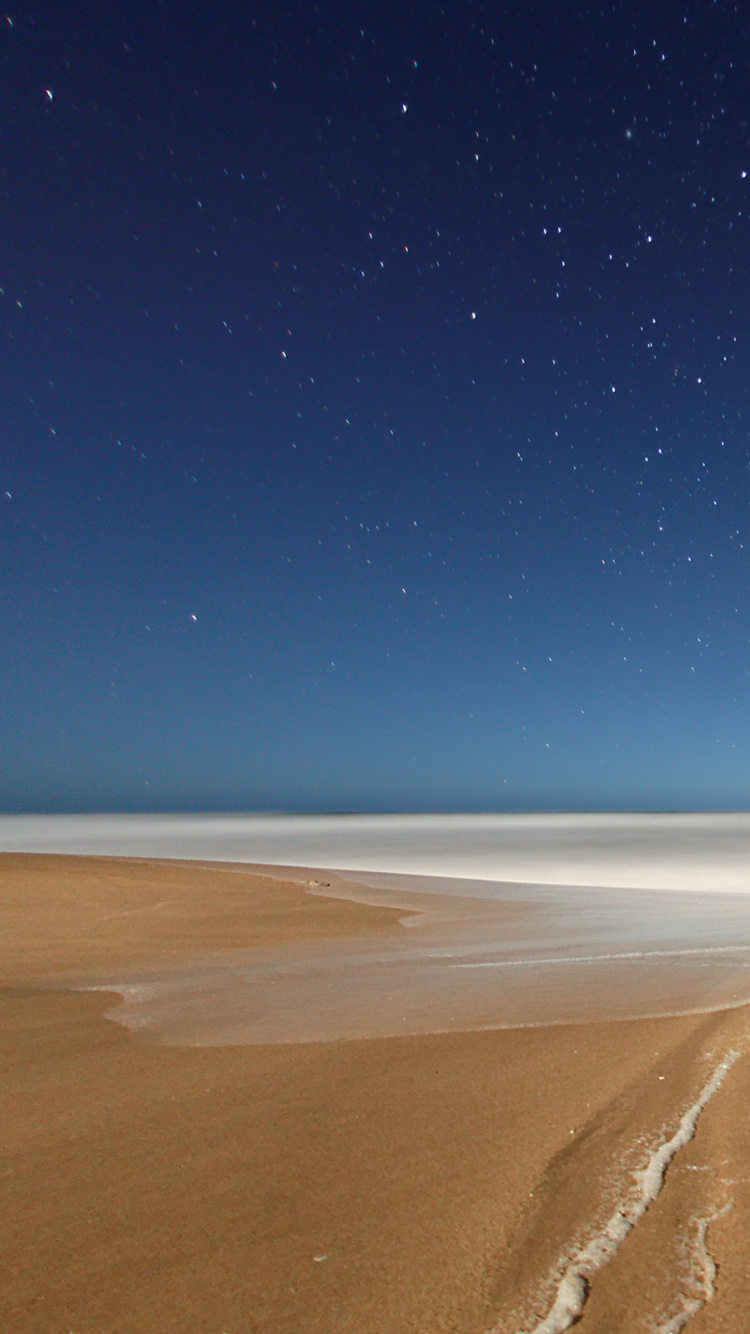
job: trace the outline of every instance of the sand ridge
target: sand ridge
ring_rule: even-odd
[[[564,1263],[604,1225],[660,1143],[674,1133],[724,1055],[747,1036],[745,1011],[673,1018],[328,1043],[179,1049],[147,1043],[102,1016],[115,1002],[109,996],[58,989],[71,974],[185,958],[198,948],[220,950],[241,928],[256,941],[306,931],[316,941],[332,932],[367,939],[398,930],[398,911],[323,899],[273,877],[213,876],[204,869],[24,858],[0,865],[0,908],[12,928],[0,944],[5,989],[0,994],[0,1057],[6,1094],[1,1110],[0,1250],[5,1268],[0,1297],[0,1325],[15,1334],[76,1330],[76,1334],[316,1331],[328,1334],[475,1334],[491,1328],[516,1334],[545,1318]],[[750,1214],[750,1187],[741,1111],[748,1093],[747,1061],[740,1057],[666,1171],[664,1188],[593,1283],[579,1328],[613,1332],[664,1328],[700,1288],[700,1241],[716,1269],[713,1299],[691,1319],[691,1330],[741,1329],[748,1294],[742,1241]]]

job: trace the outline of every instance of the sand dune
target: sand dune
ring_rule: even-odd
[[[174,1047],[105,1019],[119,998],[68,987],[103,984],[107,976],[175,975],[198,958],[217,967],[240,951],[318,950],[334,945],[378,950],[416,928],[402,925],[403,908],[324,897],[276,875],[96,858],[7,856],[0,858],[3,1101],[0,1245],[5,1271],[0,1298],[0,1324],[14,1334],[76,1330],[75,1334],[282,1331],[370,1334],[544,1330],[566,1271],[640,1194],[651,1164],[651,1198],[605,1264],[591,1272],[579,1329],[592,1331],[689,1330],[743,1330],[750,1295],[744,1243],[750,1218],[750,1190],[744,1112],[749,1095],[746,1009],[671,1017],[301,1043]],[[523,910],[506,903],[508,939],[523,928]]]

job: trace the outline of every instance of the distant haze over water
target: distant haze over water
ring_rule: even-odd
[[[750,892],[750,813],[417,815],[120,815],[0,816],[0,851],[152,857],[256,863],[535,884],[708,891]]]

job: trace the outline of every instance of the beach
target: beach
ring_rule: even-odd
[[[616,1216],[632,1219],[601,1265],[589,1263],[580,1330],[742,1330],[749,1293],[744,1251],[750,1212],[746,1143],[748,995],[742,896],[717,895],[715,913],[694,898],[668,921],[658,906],[640,932],[637,950],[617,949],[636,897],[614,898],[587,931],[562,930],[561,902],[515,883],[482,895],[475,880],[442,895],[435,879],[417,885],[308,867],[211,864],[165,859],[6,852],[0,856],[3,1082],[2,1327],[15,1334],[179,1331],[462,1332],[547,1330],[560,1286]],[[644,1171],[653,1189],[643,1208]]]

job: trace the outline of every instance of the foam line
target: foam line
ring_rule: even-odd
[[[727,1214],[732,1209],[733,1205],[729,1203],[713,1214],[698,1221],[694,1258],[697,1283],[701,1290],[701,1297],[681,1297],[682,1309],[665,1324],[659,1325],[654,1334],[680,1334],[692,1317],[698,1314],[714,1295],[717,1270],[716,1264],[708,1249],[706,1238],[709,1225]]]
[[[571,964],[634,960],[645,960],[655,958],[676,958],[709,955],[722,955],[742,953],[750,951],[750,945],[731,945],[727,946],[714,946],[694,947],[677,950],[634,951],[581,956],[566,956],[527,959],[497,960],[455,963],[449,966],[455,968],[504,968],[564,964]]]
[[[614,1256],[622,1241],[645,1213],[662,1188],[667,1170],[673,1158],[693,1137],[699,1116],[740,1054],[732,1049],[721,1061],[695,1101],[683,1115],[674,1134],[653,1152],[645,1167],[634,1174],[636,1190],[629,1203],[615,1212],[602,1229],[567,1265],[559,1282],[554,1303],[547,1315],[529,1334],[563,1334],[581,1317],[593,1275]],[[710,1269],[707,1273],[707,1290],[714,1291]],[[498,1324],[491,1334],[502,1334]],[[705,1228],[702,1242],[705,1250]]]

